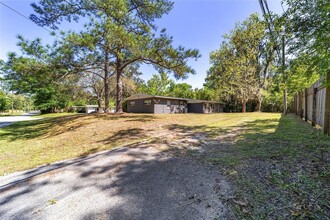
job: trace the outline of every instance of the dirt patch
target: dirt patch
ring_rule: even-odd
[[[330,187],[329,183],[330,165],[329,157],[330,147],[328,138],[298,120],[289,116],[277,120],[273,119],[243,120],[243,124],[226,129],[222,129],[212,126],[200,127],[177,125],[164,130],[162,138],[173,137],[168,140],[169,151],[178,156],[190,158],[204,164],[212,164],[216,166],[231,184],[234,190],[233,197],[227,200],[235,214],[237,218],[256,218],[267,219],[290,218],[310,218],[323,219],[330,215],[330,207],[328,203],[330,199]]]

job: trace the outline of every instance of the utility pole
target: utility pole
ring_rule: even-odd
[[[285,37],[283,32],[282,39],[282,71],[283,77],[284,85],[283,104],[284,104],[283,106],[284,110],[283,108],[283,114],[286,115],[287,113],[287,87],[286,83],[287,79],[285,70]]]
[[[283,30],[282,39],[280,39],[280,34],[277,32],[275,27],[271,18],[271,13],[270,13],[268,5],[267,0],[258,0],[260,5],[260,7],[266,22],[271,35],[272,40],[273,40],[276,45],[275,47],[277,52],[278,52],[279,60],[281,59],[282,61],[282,65],[283,82],[284,86],[283,97],[283,112],[285,116],[287,113],[287,76],[285,72],[285,33]],[[280,46],[282,43],[282,52],[276,49],[280,48]],[[280,57],[281,55],[282,53],[282,57]],[[282,41],[281,43],[279,42]]]

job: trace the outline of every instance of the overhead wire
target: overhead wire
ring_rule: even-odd
[[[275,44],[275,50],[277,55],[280,61],[281,52],[280,54],[279,47],[280,43],[278,41],[280,38],[279,34],[276,29],[272,19],[270,11],[268,5],[267,0],[258,0],[260,5],[263,16],[266,22],[270,33],[271,39]]]
[[[35,22],[25,15],[17,10],[2,2],[0,2],[0,4],[14,12],[22,17],[27,20],[28,20],[34,24],[48,32],[58,40],[60,39],[57,37],[56,33],[55,33],[44,27],[37,25]],[[48,61],[43,57],[39,54],[36,54],[38,58],[39,58],[46,63],[48,63]]]
[[[43,29],[52,34],[53,32],[46,28],[38,25],[32,20],[28,17],[23,14],[15,9],[0,1],[0,4],[9,9],[17,14],[33,23],[39,27]],[[56,35],[53,36],[57,37]]]
[[[31,19],[22,13],[6,4],[0,1],[0,4],[14,12],[22,17],[27,20],[28,20],[34,24],[48,32],[53,36],[59,41],[61,40],[54,31],[52,31],[42,26],[40,26],[37,24]],[[45,62],[47,63],[47,62],[43,57],[38,54],[36,55]],[[79,52],[81,52],[80,50]]]

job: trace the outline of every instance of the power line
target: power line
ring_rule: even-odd
[[[28,20],[39,27],[42,28],[48,32],[52,34],[53,32],[44,27],[38,25],[32,20],[31,19],[20,12],[11,7],[6,4],[2,2],[0,2],[0,4],[6,7],[22,17]],[[55,37],[57,38],[56,34]]]
[[[22,13],[11,7],[4,3],[0,1],[0,4],[4,6],[14,12],[19,15],[25,19],[29,20],[31,22],[41,28],[47,31],[48,32],[58,40],[60,41],[61,40],[55,32],[51,31],[48,29],[42,26],[40,26],[33,21],[33,20],[26,16]],[[40,58],[45,62],[47,62],[44,58],[38,55],[36,55]],[[79,53],[83,52],[80,49]]]
[[[2,2],[0,2],[0,4],[4,6],[14,12],[19,15],[25,19],[29,20],[31,22],[41,28],[45,30],[55,37],[58,41],[59,39],[56,34],[56,33],[53,32],[44,27],[38,25],[32,20],[28,17],[26,16],[22,13],[18,11],[13,8]],[[41,56],[38,54],[36,55],[43,61],[47,63],[47,60],[46,60]]]

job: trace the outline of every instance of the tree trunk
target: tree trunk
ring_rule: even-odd
[[[242,103],[242,112],[245,113],[246,113],[246,108],[247,100],[243,100]]]
[[[117,71],[117,86],[116,103],[116,113],[123,113],[122,104],[123,104],[122,101],[123,90],[122,77],[122,70],[118,68]]]
[[[104,111],[105,113],[109,113],[109,66],[108,57],[108,53],[106,53],[105,56],[105,64],[104,71],[105,69],[104,82],[104,91],[105,103],[105,107]]]
[[[262,91],[260,88],[258,91],[257,100],[258,98],[257,103],[256,110],[257,112],[261,112],[262,98]]]
[[[330,71],[329,73],[328,71],[326,80],[325,95],[325,104],[324,119],[324,123],[323,130],[324,134],[330,135],[330,84],[329,86],[330,80]]]
[[[98,113],[102,113],[102,96],[98,96],[97,100],[98,106]]]
[[[109,113],[109,82],[108,77],[105,77],[104,80],[104,89],[105,103],[105,107],[104,111],[105,113]]]
[[[288,89],[284,88],[283,93],[283,114],[286,115],[287,115],[287,90]]]
[[[105,77],[104,80],[104,90],[105,106],[104,111],[105,113],[109,113],[109,82],[108,77]]]

